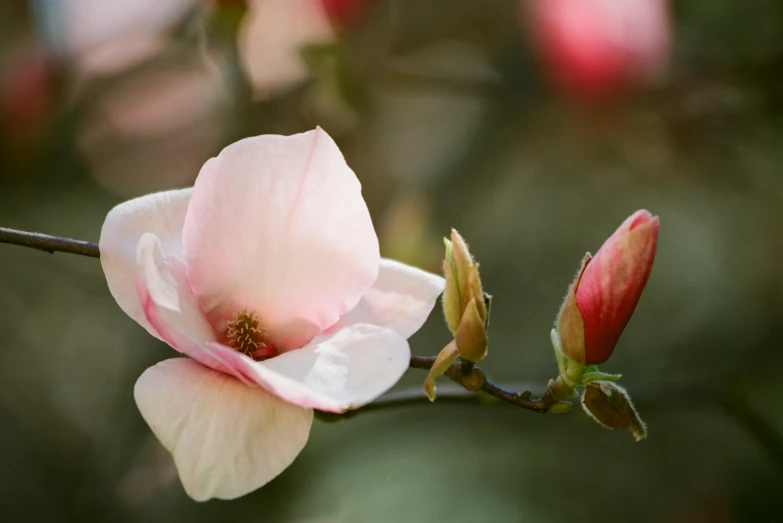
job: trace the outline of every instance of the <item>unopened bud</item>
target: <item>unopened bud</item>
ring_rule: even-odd
[[[466,286],[462,300],[467,311],[468,301],[475,301],[479,319],[484,326],[487,322],[488,311],[487,308],[487,302],[482,287],[477,264],[473,263],[468,269]]]
[[[484,323],[481,317],[478,309],[476,300],[471,298],[463,313],[459,327],[455,335],[456,344],[461,358],[468,361],[477,362],[484,358],[487,352],[487,334]]]
[[[655,254],[659,227],[659,220],[648,212],[641,209],[629,217],[603,245],[593,258],[588,253],[583,260],[581,268],[570,288],[557,319],[557,328],[561,352],[571,360],[583,365],[604,363],[611,355],[638,302],[650,274]]]
[[[444,261],[444,272],[446,283],[443,298],[444,315],[448,326],[455,338],[459,356],[468,361],[479,361],[487,354],[487,331],[490,297],[483,292],[477,263],[473,259],[464,240],[455,229],[451,231],[451,239],[443,239],[447,249]]]
[[[445,280],[445,287],[442,296],[442,301],[445,319],[449,329],[453,334],[457,331],[461,318],[462,311],[461,294],[458,283],[459,279],[453,257],[453,249],[452,244],[449,239],[444,238],[444,242],[446,250],[443,266],[443,272]]]
[[[605,381],[598,381],[588,384],[585,388],[581,401],[584,411],[600,425],[612,429],[629,429],[637,442],[647,436],[646,426],[639,416],[626,390],[613,382]]]

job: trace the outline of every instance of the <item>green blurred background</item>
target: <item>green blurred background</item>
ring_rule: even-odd
[[[438,272],[444,235],[454,226],[465,236],[481,265],[485,287],[494,297],[489,358],[481,365],[495,381],[542,390],[557,371],[548,340],[553,317],[584,252],[593,251],[634,210],[644,207],[661,217],[659,251],[648,287],[606,371],[620,372],[650,430],[649,439],[636,444],[629,433],[600,429],[578,410],[563,416],[537,414],[501,405],[447,401],[363,412],[333,424],[316,421],[308,446],[289,469],[267,486],[237,501],[197,504],[185,496],[171,461],[143,421],[133,401],[133,384],[146,367],[175,354],[128,318],[111,299],[98,261],[0,244],[0,520],[12,522],[476,522],[782,522],[783,514],[783,359],[780,346],[783,326],[783,1],[691,0],[672,4],[673,44],[668,78],[654,89],[639,89],[597,105],[582,103],[551,87],[534,55],[524,5],[516,0],[369,0],[333,44],[306,49],[310,79],[260,98],[247,83],[237,59],[236,30],[243,14],[241,2],[168,1],[179,5],[157,50],[131,66],[86,75],[59,46],[56,27],[67,0],[0,3],[0,226],[97,241],[105,213],[119,201],[149,192],[191,184],[203,162],[240,137],[266,133],[290,134],[320,125],[335,138],[362,182],[384,255]],[[438,310],[410,341],[414,354],[435,355],[450,338]],[[396,388],[419,388],[425,375],[412,369]]]

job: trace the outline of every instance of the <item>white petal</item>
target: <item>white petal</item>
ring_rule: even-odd
[[[333,412],[341,412],[360,407],[376,398],[394,385],[408,368],[410,357],[410,352],[407,342],[394,331],[370,325],[354,325],[329,336],[321,336],[306,347],[288,352],[262,362],[255,362],[232,350],[250,364],[244,370],[247,376],[280,398],[303,407]]]
[[[101,256],[100,260],[111,293],[123,311],[154,335],[160,337],[150,325],[145,317],[136,286],[136,259],[139,240],[144,233],[152,233],[160,239],[163,255],[184,258],[182,246],[182,230],[192,189],[177,190],[155,193],[121,203],[109,212],[102,227],[99,245]]]
[[[194,361],[182,358],[166,360],[146,370],[136,383],[134,395],[142,415],[164,447],[172,454],[185,490],[195,501],[204,501],[211,498],[234,499],[265,485],[291,464],[307,442],[313,416],[312,411],[289,404],[256,387],[248,387],[231,377],[204,367]]]
[[[285,349],[301,347],[355,306],[377,277],[380,258],[377,239],[367,207],[361,194],[361,185],[331,138],[321,128],[291,137],[268,135],[244,139],[225,148],[219,156],[208,161],[199,174],[187,213],[183,232],[189,281],[202,307],[219,332],[242,307],[257,313],[272,343]]]
[[[348,326],[363,323],[384,327],[393,330],[406,339],[420,329],[430,314],[438,297],[444,289],[445,281],[442,277],[392,260],[382,259],[378,278],[372,288],[366,292],[356,307],[341,317],[337,325]]]

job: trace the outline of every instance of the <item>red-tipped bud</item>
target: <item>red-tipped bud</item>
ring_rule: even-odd
[[[655,255],[659,228],[659,219],[645,210],[640,210],[630,216],[602,246],[594,257],[586,256],[581,270],[571,287],[558,317],[557,326],[562,351],[569,359],[584,365],[604,363],[611,355],[638,302],[649,276]]]

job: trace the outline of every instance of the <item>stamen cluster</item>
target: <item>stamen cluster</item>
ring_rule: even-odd
[[[255,359],[266,359],[271,356],[267,349],[271,348],[264,340],[265,332],[260,326],[259,316],[255,313],[245,309],[235,314],[233,320],[229,322],[226,334],[229,346]]]

